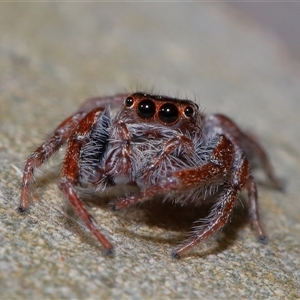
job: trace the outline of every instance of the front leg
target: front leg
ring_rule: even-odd
[[[205,219],[203,224],[195,228],[194,234],[180,245],[172,251],[172,256],[177,259],[179,258],[192,248],[221,229],[227,223],[241,190],[249,181],[250,173],[249,164],[245,157],[240,149],[236,149],[235,158],[231,167],[231,173],[224,183],[223,188],[216,201],[208,217]],[[256,230],[256,234],[260,237],[261,241],[266,239],[264,231],[259,221],[257,207],[250,209],[252,216],[256,215],[258,217],[253,219],[252,224]],[[253,202],[250,198],[250,203],[254,203]],[[255,200],[257,205],[257,197]]]
[[[122,199],[112,204],[113,210],[118,210],[152,198],[157,195],[161,195],[174,192],[179,192],[207,185],[216,182],[224,182],[227,176],[227,174],[233,162],[234,154],[234,145],[224,136],[220,136],[219,142],[217,144],[215,149],[212,154],[210,161],[202,166],[171,172],[170,176],[157,181],[156,185],[151,185],[147,187],[139,193]]]
[[[201,242],[212,235],[223,227],[228,221],[229,217],[236,202],[238,195],[238,189],[234,188],[229,188],[224,190],[218,198],[216,203],[207,219],[208,221],[203,225],[198,227],[190,238],[186,240],[179,246],[175,248],[172,252],[172,257],[178,259],[182,256],[188,251]]]
[[[28,158],[24,168],[22,181],[20,202],[17,211],[22,214],[26,213],[29,209],[31,189],[35,170],[51,157],[54,153],[58,151],[61,146],[68,140],[74,129],[85,115],[85,112],[78,112],[73,115],[62,122],[56,129],[53,135],[33,152]]]
[[[152,186],[158,183],[165,174],[173,171],[180,168],[187,160],[192,161],[192,158],[195,151],[195,147],[192,140],[183,135],[177,135],[164,143],[163,149],[156,154],[151,160],[151,162],[147,163],[143,168],[136,180],[139,187],[140,186]]]
[[[221,136],[217,144],[209,162],[201,166],[185,170],[177,171],[173,172],[171,176],[166,178],[155,185],[147,188],[141,192],[123,199],[113,204],[113,209],[116,210],[150,199],[156,195],[162,195],[168,193],[175,193],[202,187],[213,184],[219,184],[223,186],[213,208],[204,224],[196,228],[195,232],[192,237],[185,241],[172,252],[173,258],[179,258],[192,248],[219,230],[227,223],[238,197],[239,193],[246,185],[249,192],[251,222],[260,240],[265,242],[266,238],[265,233],[259,219],[257,205],[257,196],[255,183],[250,176],[249,164],[240,148],[235,148],[231,142],[225,136]]]
[[[85,101],[77,112],[59,124],[50,138],[41,145],[27,158],[23,173],[20,201],[17,211],[22,214],[26,213],[29,209],[31,192],[34,175],[35,170],[45,163],[50,157],[60,149],[60,147],[66,143],[72,134],[79,122],[85,117],[87,113],[96,108],[102,108],[109,105],[116,107],[121,105],[128,94],[119,94],[119,95],[104,97],[92,98]]]
[[[90,135],[92,128],[97,122],[103,112],[103,109],[95,109],[88,114],[78,125],[76,129],[70,138],[61,172],[61,179],[59,187],[65,195],[81,219],[103,246],[105,249],[107,254],[111,254],[113,249],[112,245],[98,229],[91,215],[87,211],[78,195],[76,191],[76,186],[80,180],[80,171],[81,173],[80,164],[81,152],[84,145],[87,145],[90,140]]]

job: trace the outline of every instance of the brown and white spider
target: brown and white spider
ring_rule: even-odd
[[[121,185],[136,185],[140,190],[136,193],[126,195],[112,204],[114,211],[151,199],[157,195],[180,204],[192,203],[199,205],[210,198],[214,198],[214,204],[203,225],[196,227],[193,235],[172,251],[173,257],[178,258],[199,243],[220,229],[227,223],[240,192],[244,188],[248,190],[250,221],[260,242],[266,243],[267,239],[259,218],[257,192],[256,184],[251,174],[249,163],[253,158],[259,158],[268,177],[276,188],[280,188],[280,183],[275,176],[266,154],[258,142],[243,132],[228,118],[220,114],[206,115],[200,112],[197,104],[189,100],[181,100],[169,97],[138,92],[133,94],[121,94],[109,97],[93,98],[86,101],[77,112],[65,120],[58,126],[53,135],[32,153],[27,160],[23,174],[20,203],[18,209],[21,214],[29,210],[31,188],[35,169],[39,167],[66,143],[68,144],[61,170],[59,186],[82,220],[103,246],[107,253],[111,253],[114,247],[97,228],[91,216],[85,208],[76,190],[78,184],[86,184],[102,191],[108,186]],[[112,118],[110,109],[120,108]]]

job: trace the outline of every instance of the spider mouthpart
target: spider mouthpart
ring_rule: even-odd
[[[148,99],[145,99],[140,102],[137,108],[137,115],[142,119],[150,119],[154,116],[156,109],[155,104],[152,100]]]
[[[185,116],[189,118],[192,117],[193,117],[194,113],[194,109],[190,106],[187,106],[184,111]]]
[[[134,101],[132,97],[128,97],[127,99],[126,97],[125,104],[126,107],[131,107],[133,105]]]
[[[160,120],[164,123],[173,123],[178,119],[179,113],[176,106],[174,104],[170,103],[165,103],[160,107],[158,115]]]

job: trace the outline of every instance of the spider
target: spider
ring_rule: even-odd
[[[34,171],[39,167],[67,142],[67,150],[61,168],[59,187],[74,208],[81,219],[102,245],[107,254],[113,253],[113,246],[97,227],[92,217],[87,211],[76,189],[77,185],[87,185],[92,188],[103,191],[108,187],[122,185],[138,187],[138,192],[126,194],[111,204],[112,210],[119,210],[152,199],[156,196],[184,205],[191,202],[198,206],[212,198],[214,203],[207,217],[200,226],[195,227],[192,235],[172,251],[173,258],[179,258],[196,245],[222,228],[228,221],[241,191],[245,188],[248,192],[250,221],[259,241],[263,243],[267,242],[266,234],[259,217],[258,206],[257,187],[250,168],[250,161],[255,158],[259,159],[271,183],[277,188],[281,188],[280,182],[274,174],[272,167],[264,150],[254,138],[241,131],[233,121],[221,114],[206,115],[201,112],[197,104],[189,100],[172,98],[165,96],[137,92],[132,94],[120,94],[113,96],[94,98],[89,99],[80,107],[78,111],[66,119],[57,127],[52,136],[34,151],[28,158],[24,168],[18,213],[26,213],[29,208]],[[112,112],[117,109],[113,117]]]

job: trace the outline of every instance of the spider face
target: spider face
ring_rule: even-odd
[[[181,120],[187,120],[193,122],[193,118],[198,111],[198,106],[191,101],[187,100],[180,100],[172,98],[160,96],[156,96],[142,93],[135,93],[125,99],[124,104],[125,108],[135,111],[135,115],[141,122],[156,122],[162,124],[166,126],[171,126],[175,124]]]

